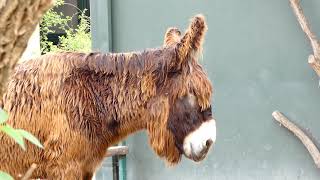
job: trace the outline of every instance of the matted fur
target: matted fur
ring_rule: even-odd
[[[67,53],[48,54],[26,62],[18,66],[8,85],[8,90],[3,99],[4,109],[10,113],[8,123],[14,127],[24,129],[36,135],[44,145],[46,149],[42,150],[28,143],[27,151],[23,152],[11,139],[0,133],[0,169],[14,175],[24,174],[32,163],[36,163],[38,167],[34,173],[34,177],[54,179],[90,179],[92,175],[103,159],[107,148],[136,131],[146,129],[149,137],[150,145],[159,156],[165,158],[169,164],[175,164],[179,162],[182,152],[176,145],[176,141],[173,130],[168,127],[169,116],[174,115],[176,101],[192,93],[197,99],[199,107],[203,110],[209,108],[212,94],[212,85],[197,60],[206,29],[205,20],[200,14],[193,19],[185,35],[181,38],[179,30],[169,31],[165,35],[164,47],[156,49],[149,49],[142,52],[120,53],[115,54],[91,53]],[[194,125],[191,130],[198,126]]]

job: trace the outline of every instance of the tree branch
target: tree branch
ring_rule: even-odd
[[[309,55],[308,62],[309,64],[317,74],[320,78],[320,65],[319,61],[316,60],[314,56],[315,55]]]
[[[282,125],[292,132],[295,136],[297,136],[307,149],[312,157],[317,167],[320,168],[320,155],[319,151],[315,145],[307,135],[298,127],[287,118],[281,113],[278,111],[274,111],[272,114],[272,115],[276,121],[277,121]]]
[[[311,43],[315,56],[318,60],[320,58],[319,55],[320,55],[319,52],[320,48],[319,43],[315,34],[312,32],[307,20],[303,13],[303,11],[300,5],[300,0],[290,0],[290,4],[295,14],[300,25],[302,29],[305,33],[309,39]]]
[[[309,56],[308,64],[312,67],[319,77],[320,77],[320,46],[319,41],[318,41],[316,36],[312,31],[305,16],[304,17],[303,11],[300,5],[300,0],[290,0],[290,4],[293,10],[302,29],[307,36],[310,41],[313,51],[314,54]]]
[[[6,88],[7,81],[13,69],[23,53],[27,45],[29,39],[36,27],[42,16],[53,4],[53,0],[0,0],[0,61],[0,96],[1,98]]]
[[[33,172],[37,167],[37,165],[33,163],[25,174],[21,179],[22,180],[27,180],[31,177]]]

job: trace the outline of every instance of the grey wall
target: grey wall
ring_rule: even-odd
[[[319,179],[320,175],[306,149],[293,135],[278,125],[272,118],[271,113],[277,109],[283,112],[291,119],[310,130],[315,137],[320,137],[320,109],[320,93],[317,76],[307,64],[307,58],[311,51],[309,43],[298,25],[287,0],[179,0],[174,1],[170,0],[155,1],[145,0],[113,0],[111,4],[112,16],[112,49],[117,52],[137,50],[161,45],[166,28],[170,26],[176,26],[183,30],[187,27],[189,18],[198,13],[204,13],[207,19],[209,29],[204,46],[202,63],[207,71],[215,87],[215,92],[213,101],[215,114],[217,121],[217,144],[204,162],[197,164],[185,159],[176,167],[170,168],[150,150],[145,133],[140,133],[129,138],[128,143],[130,150],[127,161],[128,175],[128,180],[147,180],[180,179],[186,180],[197,179],[201,180],[212,179],[226,180],[243,179],[247,180],[252,179]],[[315,0],[301,1],[305,12],[310,20],[314,31],[320,32],[320,0]]]

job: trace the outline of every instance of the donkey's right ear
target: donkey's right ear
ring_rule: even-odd
[[[170,28],[168,28],[165,34],[164,41],[163,47],[164,46],[170,46],[175,44],[179,42],[180,42],[181,36],[180,38],[181,33],[178,28],[172,27]]]
[[[178,47],[178,54],[180,61],[179,63],[182,63],[186,61],[192,55],[197,55],[202,48],[202,45],[206,31],[207,31],[207,27],[206,23],[205,18],[202,14],[198,14],[200,15],[197,15],[191,19],[191,22],[186,32],[177,45]]]

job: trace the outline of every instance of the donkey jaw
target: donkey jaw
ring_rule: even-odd
[[[203,160],[206,156],[212,144],[215,143],[216,139],[216,124],[214,119],[210,120],[202,123],[200,127],[185,137],[183,145],[184,154],[187,158],[191,159],[196,162]]]

